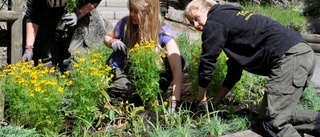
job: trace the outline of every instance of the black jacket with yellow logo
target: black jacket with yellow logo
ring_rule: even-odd
[[[206,88],[212,79],[213,74],[218,57],[223,50],[229,59],[227,62],[228,68],[226,79],[223,84],[226,88],[231,89],[235,84],[241,78],[242,70],[246,70],[252,73],[260,75],[268,75],[274,62],[280,59],[284,54],[288,50],[293,46],[301,42],[305,42],[300,34],[283,26],[277,22],[261,15],[246,11],[244,11],[240,8],[229,5],[215,5],[208,11],[208,18],[203,29],[202,38],[202,52],[200,57],[199,74],[199,85]]]

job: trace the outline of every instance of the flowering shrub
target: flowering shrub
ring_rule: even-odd
[[[159,87],[160,73],[160,72],[164,70],[163,65],[163,63],[161,57],[166,57],[163,53],[159,52],[159,53],[156,50],[158,45],[153,42],[155,41],[150,41],[152,42],[141,42],[137,44],[133,48],[129,50],[130,58],[129,57],[130,68],[129,73],[132,74],[135,80],[134,84],[136,88],[137,93],[141,98],[146,106],[151,106],[157,104],[157,99],[158,95],[161,91]]]
[[[90,126],[98,118],[99,114],[99,108],[98,104],[104,104],[109,101],[109,97],[107,93],[106,94],[106,89],[112,87],[111,79],[113,78],[113,74],[111,72],[111,67],[103,64],[105,64],[105,58],[103,58],[108,56],[103,54],[103,50],[96,49],[89,52],[85,54],[80,55],[77,51],[74,56],[74,60],[73,64],[74,70],[70,72],[70,76],[72,80],[72,87],[70,87],[71,92],[68,97],[69,101],[69,108],[65,111],[67,111],[66,115],[74,114],[77,118],[76,123],[78,125],[86,125]]]
[[[76,118],[75,122],[78,127],[85,127],[92,126],[95,120],[100,118],[99,111],[100,105],[102,105],[108,101],[109,97],[105,91],[108,88],[112,86],[111,81],[113,76],[111,73],[111,67],[104,65],[106,55],[101,55],[102,50],[93,50],[80,56],[78,52],[74,55],[73,70],[62,73],[54,68],[49,69],[41,63],[37,66],[35,68],[33,62],[20,62],[16,64],[7,66],[7,68],[0,73],[1,80],[5,79],[4,90],[7,106],[6,113],[10,118],[10,122],[16,125],[26,125],[31,128],[35,128],[39,133],[48,133],[57,134],[65,128],[65,116],[73,114]]]
[[[68,91],[68,85],[69,81],[66,74],[62,75],[53,68],[49,69],[40,63],[36,68],[32,62],[19,62],[12,65],[8,65],[4,71],[5,75],[2,76],[5,77],[4,91],[8,108],[6,112],[10,117],[11,123],[14,125],[27,125],[31,127],[35,128],[40,132],[50,132],[48,131],[58,132],[62,129],[64,116],[61,112],[61,109],[63,105],[63,99]]]

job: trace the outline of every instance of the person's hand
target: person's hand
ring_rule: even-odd
[[[69,26],[76,26],[77,24],[78,18],[76,14],[74,13],[68,13],[64,15],[63,14],[62,19],[66,21],[65,24]]]
[[[33,51],[31,50],[26,50],[24,53],[24,55],[22,57],[23,60],[26,61],[31,61],[33,56]]]
[[[125,54],[127,54],[127,48],[125,44],[121,41],[119,40],[115,40],[117,41],[113,41],[111,44],[111,48],[112,46],[113,50],[117,52],[117,51],[121,51]]]
[[[197,100],[192,103],[192,108],[191,108],[194,113],[199,114],[206,114],[204,113],[208,111],[211,112],[215,109],[214,103],[213,105],[209,100],[209,102],[207,101],[199,101]]]
[[[170,105],[167,109],[168,113],[171,114],[179,112],[181,106],[181,102],[179,101],[172,101]]]

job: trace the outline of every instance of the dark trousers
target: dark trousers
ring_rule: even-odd
[[[264,127],[270,127],[266,129],[270,136],[293,137],[300,137],[299,132],[305,133],[313,135],[318,136],[320,135],[320,113],[316,111],[298,110],[296,108],[300,99],[302,92],[309,83],[313,74],[315,67],[315,56],[313,51],[307,44],[303,43],[299,43],[287,51],[280,60],[276,62],[276,63],[272,69],[272,73],[268,76],[269,80],[266,86],[266,92],[265,92],[261,106],[260,116],[264,121]]]

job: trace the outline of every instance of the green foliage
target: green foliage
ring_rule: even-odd
[[[299,11],[299,7],[295,6],[283,7],[277,5],[271,6],[268,5],[264,6],[258,5],[252,4],[254,5],[244,5],[244,10],[251,11],[255,13],[263,15],[270,18],[291,29],[300,32],[306,32],[306,17],[302,15]]]
[[[320,110],[320,97],[316,92],[316,90],[312,87],[310,86],[308,87],[304,90],[302,94],[301,101],[300,100],[299,105],[298,107],[303,109],[310,110]]]
[[[68,12],[66,13],[71,13],[75,11],[77,9],[78,1],[82,1],[80,0],[68,0],[66,5],[65,10]]]
[[[160,74],[164,69],[162,60],[158,53],[155,51],[157,44],[151,41],[152,42],[142,42],[138,44],[136,44],[134,48],[133,48],[129,51],[130,55],[129,61],[130,65],[129,73],[134,77],[134,83],[137,93],[141,98],[146,106],[147,107],[149,107],[157,104],[157,100],[158,96],[161,91],[159,87]]]
[[[76,118],[77,116],[76,123],[78,125],[83,125],[92,126],[95,120],[100,118],[99,108],[103,108],[106,103],[110,101],[110,99],[106,91],[109,88],[113,86],[112,83],[113,74],[111,72],[111,67],[107,65],[104,65],[107,56],[104,51],[105,46],[93,49],[88,52],[80,54],[77,50],[73,56],[74,63],[73,61],[72,63],[74,70],[65,72],[70,74],[70,83],[71,87],[69,88],[70,92],[67,98],[69,107],[66,110],[66,115],[75,114]]]
[[[10,126],[0,126],[0,137],[40,137],[41,135],[36,133],[35,129],[25,129],[21,126],[17,126],[13,127],[9,125]]]

